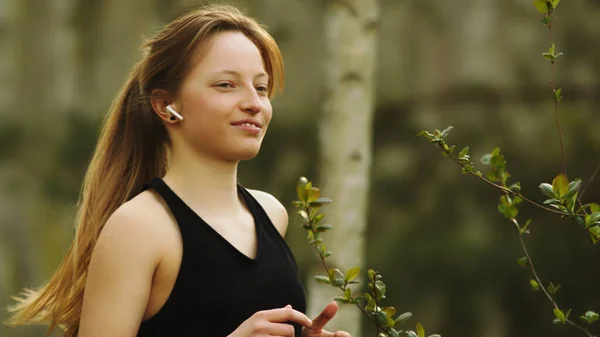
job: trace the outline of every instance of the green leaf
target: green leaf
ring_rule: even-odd
[[[332,229],[332,225],[328,224],[319,224],[321,225],[317,225],[315,229],[319,232],[324,232],[328,230]]]
[[[581,186],[581,180],[577,179],[569,183],[568,190],[568,191],[565,196],[565,198],[570,198],[572,197],[580,190]]]
[[[298,211],[298,214],[306,221],[310,221],[309,217],[306,211],[302,210]]]
[[[396,309],[393,307],[385,307],[381,310],[389,317],[393,317],[396,313]]]
[[[437,334],[431,334],[433,335],[429,335],[429,337],[441,337],[441,335]]]
[[[551,45],[548,52],[549,54],[554,55],[555,53],[555,44],[551,44]]]
[[[385,298],[386,290],[386,286],[384,282],[378,280],[378,281],[375,282],[375,286],[378,291],[378,295],[380,295],[380,298],[377,299],[381,299]]]
[[[408,337],[418,337],[417,333],[413,331],[408,331],[406,332],[407,336]]]
[[[543,203],[547,205],[548,204],[556,204],[560,203],[560,200],[553,198],[549,199],[548,199],[543,202]]]
[[[562,99],[562,94],[561,96],[562,89],[560,88],[555,91],[555,98],[556,102],[560,102]]]
[[[481,163],[485,165],[490,165],[492,156],[492,154],[485,154],[481,159]]]
[[[590,227],[588,230],[590,238],[593,244],[596,244],[599,240],[600,242],[600,227],[596,226],[594,227]]]
[[[557,7],[560,2],[560,0],[552,0],[551,4],[554,10],[555,9],[557,8]]]
[[[396,318],[395,321],[396,325],[405,323],[406,322],[411,318],[413,314],[410,312],[405,312]]]
[[[423,326],[419,323],[417,323],[416,328],[417,332],[417,336],[420,337],[425,337],[425,332]]]
[[[377,272],[372,269],[369,269],[368,272],[369,279],[373,281],[375,277],[376,273]]]
[[[516,206],[511,205],[512,200],[509,200],[509,199],[506,195],[502,195],[500,199],[501,203],[498,206],[498,211],[502,214],[508,219],[511,220],[515,218],[518,214],[518,210]]]
[[[537,291],[541,288],[540,287],[537,281],[533,279],[531,279],[530,282],[531,288],[532,286],[532,291]]]
[[[544,16],[541,20],[541,22],[545,24],[546,25],[550,25],[548,24],[552,22],[552,17],[550,16]]]
[[[375,312],[373,315],[377,323],[382,326],[387,326],[388,322],[387,320],[388,318],[384,312],[378,311],[380,312]]]
[[[337,277],[335,277],[333,282],[333,286],[338,287],[340,287],[344,285],[345,284],[345,280],[343,278]]]
[[[340,296],[334,298],[334,300],[338,302],[343,304],[347,304],[351,301],[343,297],[338,297]]]
[[[307,202],[310,203],[314,202],[318,199],[320,198],[320,189],[316,187],[311,187],[307,192],[308,197],[307,198]]]
[[[560,290],[561,286],[560,284],[556,285],[555,285],[551,282],[550,282],[547,288],[547,290],[550,294],[554,295]],[[568,318],[568,315],[567,316]]]
[[[541,13],[543,14],[547,14],[549,11],[546,0],[534,0],[534,5],[537,10]]]
[[[522,257],[517,260],[517,264],[521,267],[527,267],[528,260],[526,256],[524,256]]]
[[[554,315],[561,323],[565,323],[566,322],[566,318],[564,314],[560,309],[556,308],[554,308],[553,313],[554,311]]]
[[[551,54],[547,53],[543,53],[543,55],[542,53],[543,57],[547,59],[552,61],[553,60],[555,59],[555,56]]]
[[[596,321],[600,318],[598,314],[598,313],[591,311],[587,311],[584,316],[585,317],[587,322],[591,324],[592,323]]]
[[[486,176],[488,179],[489,180],[495,182],[500,180],[499,176],[496,171],[491,171],[487,173]]]
[[[323,253],[323,257],[325,258],[328,257],[332,255],[332,252],[330,251],[326,251]]]
[[[423,136],[429,139],[430,139],[430,140],[435,138],[434,135],[427,131],[424,130],[420,132],[416,135],[419,136]]]
[[[312,206],[319,206],[317,207],[323,206],[327,204],[332,203],[332,200],[329,198],[323,197],[319,197],[319,198],[312,202],[311,203]]]
[[[453,153],[456,147],[454,146],[456,145],[452,145],[448,150],[449,155],[450,154],[454,154]]]
[[[305,188],[306,186],[309,182],[307,178],[304,177],[300,177],[297,183],[297,195],[300,200],[304,202],[306,202],[308,193],[306,189]]]
[[[352,295],[351,290],[350,288],[346,288],[344,292],[345,298],[349,300],[352,300]]]
[[[329,277],[323,276],[315,276],[315,280],[320,283],[325,284],[330,284],[330,282]]]
[[[569,189],[569,182],[567,176],[563,173],[562,173],[555,177],[552,183],[553,190],[555,195],[560,199],[561,199],[568,193]]]
[[[460,152],[459,155],[459,160],[460,158],[464,158],[468,155],[469,147],[469,146],[464,147]]]
[[[554,193],[552,185],[551,185],[547,183],[543,183],[539,185],[539,187],[543,194],[550,198],[554,199],[558,199],[556,195]]]
[[[590,207],[591,212],[600,212],[600,205],[596,203],[592,203]]]
[[[521,234],[525,234],[529,233],[528,228],[532,221],[531,219],[528,219],[525,224],[522,228],[521,230]]]
[[[359,267],[355,267],[346,271],[345,278],[346,281],[351,281],[355,278],[360,274],[360,269]]]
[[[518,193],[519,192],[521,191],[521,186],[520,182],[517,182],[513,184],[508,188],[511,190]]]
[[[594,212],[591,214],[586,214],[585,219],[585,227],[586,229],[590,227],[594,224],[599,220],[600,220],[600,212]]]
[[[446,138],[449,134],[450,132],[453,128],[453,126],[450,126],[448,127],[444,130],[443,130],[441,134],[441,138]]]

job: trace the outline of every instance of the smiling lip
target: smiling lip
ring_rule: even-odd
[[[254,119],[244,119],[232,123],[231,125],[237,126],[241,126],[258,128],[258,129],[262,128],[262,124],[258,121]]]
[[[256,135],[260,134],[261,130],[261,125],[258,121],[250,119],[247,119],[232,123],[231,125],[249,134]]]

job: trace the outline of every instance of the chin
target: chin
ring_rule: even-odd
[[[231,156],[232,157],[237,161],[241,161],[250,160],[254,158],[258,155],[259,151],[259,148],[248,148],[244,149],[240,149],[236,151],[233,151],[233,152]]]

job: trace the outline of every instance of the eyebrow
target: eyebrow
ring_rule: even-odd
[[[215,73],[216,74],[230,74],[236,76],[240,76],[241,74],[233,70],[223,70]],[[268,74],[264,72],[260,72],[253,77],[255,78],[264,77],[269,78],[269,76]]]

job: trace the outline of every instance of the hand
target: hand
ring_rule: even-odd
[[[260,337],[265,336],[294,337],[294,327],[290,324],[283,323],[286,322],[292,322],[300,324],[304,326],[310,326],[314,324],[307,316],[300,312],[293,309],[289,305],[284,308],[281,308],[257,312],[241,324],[236,330],[231,333],[228,337]]]
[[[335,315],[337,313],[338,307],[337,303],[335,301],[328,304],[320,314],[313,320],[313,324],[308,327],[303,327],[302,332],[302,337],[352,337],[349,333],[342,331],[337,331],[333,333],[325,330],[323,328]]]

